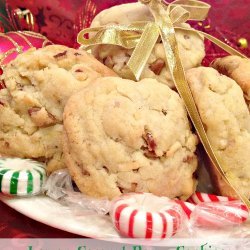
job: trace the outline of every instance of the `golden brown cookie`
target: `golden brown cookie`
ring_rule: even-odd
[[[140,3],[130,3],[115,6],[104,10],[97,15],[92,22],[91,27],[94,27],[114,24],[127,25],[137,21],[152,21],[153,17],[147,6]],[[176,30],[176,36],[181,60],[185,71],[186,70],[200,65],[205,55],[204,42],[202,37],[195,33],[182,30]],[[174,86],[167,62],[163,45],[159,38],[146,64],[141,76],[141,79],[148,78],[153,78],[173,88]],[[119,75],[124,76],[128,72],[128,68],[126,65],[133,51],[132,49],[125,49],[119,46],[107,45],[100,45],[93,48],[93,55],[104,64],[115,71]],[[186,28],[190,28],[189,24],[183,24],[182,27]]]
[[[65,167],[63,160],[61,140],[62,130],[62,113],[67,99],[74,93],[85,87],[98,77],[107,76],[113,76],[116,74],[100,63],[92,56],[85,52],[58,45],[52,45],[38,50],[32,49],[20,55],[5,68],[1,80],[2,84],[5,88],[0,91],[0,154],[19,157],[37,159],[47,163],[48,171],[52,171],[56,169]]]
[[[95,81],[92,85],[71,97],[65,106],[64,115],[64,150],[66,163],[73,178],[81,192],[91,196],[112,198],[127,192],[150,192],[160,196],[177,197],[184,199],[188,198],[195,190],[196,184],[193,174],[197,166],[197,158],[195,154],[197,139],[190,129],[186,111],[182,101],[178,94],[165,85],[160,83],[153,79],[144,79],[137,83],[126,79],[107,77]]]
[[[217,69],[220,73],[225,75],[231,78],[237,82],[242,89],[244,93],[245,98],[248,104],[250,105],[250,59],[244,58],[242,58],[238,56],[226,56],[228,57],[220,58],[216,59],[211,65],[213,68]]]
[[[250,198],[250,160],[249,156],[250,148],[250,114],[244,99],[242,90],[235,81],[226,76],[219,74],[215,69],[211,68],[200,67],[198,68],[187,70],[187,79],[191,88],[194,98],[211,144],[213,147],[216,154],[221,160],[223,164],[223,169],[229,176],[233,176],[234,182],[238,190],[243,194]],[[210,172],[213,180],[217,188],[222,195],[232,196],[233,190],[224,183],[220,176],[212,165],[210,167]]]

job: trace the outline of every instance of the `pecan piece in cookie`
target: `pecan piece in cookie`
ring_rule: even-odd
[[[165,66],[165,63],[163,59],[160,58],[158,59],[149,66],[150,70],[154,72],[156,76],[157,75],[161,75],[160,74],[162,70]]]
[[[35,159],[46,163],[47,171],[49,173],[61,168],[65,168],[63,157],[61,140],[63,129],[62,118],[62,114],[65,105],[69,97],[80,90],[86,87],[96,79],[103,76],[117,76],[114,72],[103,65],[86,52],[70,48],[60,45],[50,45],[40,49],[33,48],[28,51],[17,56],[17,58],[4,67],[4,71],[0,79],[0,88],[5,88],[0,90],[0,155],[9,155],[16,157]],[[75,73],[76,70],[82,70],[82,73]],[[5,142],[10,143],[7,148]]]
[[[183,161],[184,163],[188,163],[188,164],[192,162],[194,158],[193,154],[192,156],[189,155],[185,157],[184,156]]]
[[[63,146],[65,161],[71,175],[81,192],[87,195],[95,197],[107,197],[111,199],[124,193],[133,192],[149,192],[161,196],[166,196],[170,198],[180,197],[182,199],[186,199],[194,192],[196,184],[193,174],[197,166],[197,159],[194,153],[197,141],[189,126],[186,110],[178,94],[165,85],[153,79],[148,78],[137,82],[117,77],[107,77],[98,79],[86,88],[71,96],[65,107],[63,116],[64,132]],[[182,162],[188,156],[193,156],[193,161]],[[168,111],[167,117],[161,112],[163,107]],[[87,177],[84,171],[88,171],[89,175]]]
[[[162,109],[162,113],[165,115],[167,115],[167,110],[166,109]]]
[[[157,156],[155,150],[157,146],[156,142],[155,141],[151,132],[145,127],[144,131],[146,132],[142,135],[142,137],[143,139],[146,144],[141,147],[142,150],[144,150],[144,155],[149,158],[157,158]]]
[[[55,55],[54,54],[54,58],[57,58],[55,59],[66,56],[67,52],[66,50],[63,52],[59,53]]]
[[[113,61],[111,56],[108,56],[108,57],[104,59],[104,64],[109,67],[112,68],[113,68],[114,64],[114,61]]]
[[[142,4],[137,1],[137,3],[130,3],[118,5],[104,10],[97,14],[93,20],[90,27],[95,28],[101,26],[116,24],[121,25],[127,25],[139,21],[145,22],[153,20],[153,16],[146,5]],[[201,63],[205,55],[204,39],[196,33],[185,30],[178,29],[176,31],[176,35],[180,57],[184,70],[199,66]],[[154,78],[172,88],[176,87],[172,79],[165,55],[163,44],[160,37],[159,37],[156,42],[142,71],[141,79],[148,78]],[[133,52],[133,48],[129,48],[127,49],[119,46],[104,44],[102,45],[94,45],[91,51],[96,58],[105,65],[114,70],[119,75],[124,76],[128,71],[127,64]],[[142,32],[124,31],[124,34],[135,39]],[[184,23],[179,25],[182,28],[187,28],[191,29],[190,24]],[[93,36],[91,33],[90,35],[91,39]]]
[[[73,54],[76,56],[80,56],[83,55],[77,52]]]
[[[28,112],[33,122],[39,127],[44,127],[53,125],[57,123],[57,120],[51,113],[47,112],[45,108],[33,107],[28,110]]]
[[[234,80],[224,75],[220,75],[215,69],[208,67],[199,67],[186,71],[187,79],[203,123],[206,127],[208,138],[215,153],[221,161],[223,170],[230,178],[238,191],[243,195],[250,199],[250,160],[249,156],[250,148],[250,116],[248,108],[243,96],[242,90]],[[227,196],[237,196],[232,188],[224,180],[210,160],[207,166],[214,185],[220,195]],[[228,73],[237,69],[235,65],[237,59],[241,62],[241,58],[236,57],[227,57],[225,58],[216,60],[214,66],[219,68],[221,63],[226,66]]]
[[[2,89],[6,88],[5,82],[6,81],[2,80],[0,82],[0,89]]]
[[[79,73],[84,72],[80,69],[75,70],[76,73]]]

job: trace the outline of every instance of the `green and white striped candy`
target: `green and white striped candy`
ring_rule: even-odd
[[[38,194],[41,190],[43,184],[46,178],[46,173],[45,168],[43,164],[29,159],[11,158],[0,158],[0,192],[6,194],[21,196],[26,196]]]

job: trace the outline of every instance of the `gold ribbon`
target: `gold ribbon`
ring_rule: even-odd
[[[115,25],[86,29],[81,31],[78,35],[78,41],[86,50],[99,44],[109,44],[118,45],[128,49],[135,48],[127,64],[131,72],[127,77],[132,79],[139,80],[142,72],[156,42],[160,36],[164,47],[167,61],[173,80],[178,91],[184,102],[193,124],[208,155],[222,177],[234,190],[236,193],[247,206],[250,210],[250,203],[247,197],[239,192],[233,183],[235,178],[224,172],[222,166],[225,165],[216,155],[209,141],[189,86],[186,80],[184,70],[179,55],[178,47],[175,34],[175,30],[179,29],[197,33],[205,37],[229,53],[242,57],[246,57],[239,52],[216,38],[206,33],[189,28],[180,27],[180,25],[188,20],[194,20],[201,21],[205,19],[211,6],[201,1],[193,0],[177,0],[170,4],[163,3],[161,0],[138,0],[142,3],[148,6],[154,18],[154,22],[136,22],[129,25]],[[93,32],[96,34],[88,39],[83,36]]]

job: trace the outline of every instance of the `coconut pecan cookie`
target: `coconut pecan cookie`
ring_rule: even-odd
[[[66,164],[73,178],[81,192],[91,196],[112,198],[126,192],[149,192],[159,195],[167,196],[171,198],[178,197],[185,199],[194,192],[196,184],[193,174],[197,166],[197,158],[195,154],[197,139],[195,135],[191,132],[185,108],[178,94],[165,85],[160,83],[153,79],[144,79],[137,83],[125,79],[109,77],[96,80],[92,85],[71,97],[65,106],[64,115],[64,141],[63,145]]]
[[[216,59],[211,65],[213,67],[223,74],[226,75],[236,81],[242,89],[244,93],[245,98],[250,108],[250,59],[244,58],[242,58],[238,56],[226,56],[228,57],[220,58]]]
[[[90,27],[95,27],[114,24],[129,24],[138,21],[152,21],[153,19],[152,15],[149,10],[148,7],[140,3],[130,3],[112,7],[112,8],[104,10],[95,17]],[[176,32],[176,36],[182,62],[185,70],[199,66],[205,55],[204,44],[203,38],[196,34],[187,31],[177,30]],[[160,38],[153,50],[143,71],[141,78],[154,78],[163,83],[173,88],[174,86],[169,70],[166,59],[163,45]],[[108,45],[100,45],[93,48],[93,53],[96,58],[122,76],[126,75],[128,69],[126,65],[133,51],[122,48],[118,46]],[[191,27],[187,24],[183,24],[182,27]]]
[[[195,69],[190,69],[187,73],[187,79],[189,83],[196,103],[207,133],[209,140],[215,151],[216,155],[220,158],[223,163],[223,168],[226,173],[233,178],[238,190],[239,190],[249,198],[250,198],[250,160],[249,156],[250,148],[250,114],[244,99],[242,90],[235,81],[223,75],[220,75],[215,69],[211,68],[200,67]],[[212,165],[211,164],[210,170],[213,180],[217,188],[222,195],[235,195],[233,191],[225,183]]]
[[[66,102],[70,95],[85,87],[95,79],[102,76],[111,76],[116,74],[103,65],[90,55],[85,52],[58,45],[53,45],[38,50],[32,49],[27,52],[20,55],[5,68],[1,80],[2,89],[0,91],[0,154],[19,157],[29,158],[33,158],[44,161],[48,164],[48,171],[63,167],[61,139],[62,131],[62,113]]]

